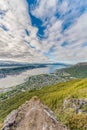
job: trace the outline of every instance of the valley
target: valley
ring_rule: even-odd
[[[87,126],[86,127],[87,121],[87,76],[86,74],[87,68],[86,64],[82,63],[79,63],[79,64],[68,66],[65,68],[54,69],[54,72],[50,73],[48,73],[50,70],[49,66],[45,72],[44,69],[46,68],[37,68],[37,71],[36,76],[33,68],[31,71],[31,73],[30,77],[28,72],[28,78],[21,84],[17,85],[13,87],[8,88],[6,91],[2,91],[0,94],[0,122],[2,128],[3,121],[8,114],[13,110],[18,108],[21,105],[32,98],[32,97],[37,96],[41,101],[43,103],[49,107],[55,114],[57,118],[58,121],[62,122],[63,125],[66,125],[69,130],[86,130]],[[40,71],[39,72],[40,69],[43,69],[43,75],[41,70],[41,73],[39,73]],[[52,67],[51,65],[51,69],[52,71]]]
[[[44,74],[48,74],[48,75],[52,73],[58,68],[63,68],[69,66],[66,64],[61,64],[57,63],[59,64],[28,64],[30,65],[26,64],[21,64],[21,66],[17,64],[17,67],[15,64],[15,66],[12,64],[9,65],[5,64],[0,69],[0,76],[1,74],[0,81],[0,92],[2,92],[9,91],[9,90],[17,85],[20,85],[28,80],[29,77],[31,77],[31,78],[33,82],[33,77],[30,76],[34,76],[35,76],[35,82],[37,82],[38,78],[36,75]],[[53,75],[53,79],[56,78],[55,81],[59,78],[55,76],[55,78]],[[45,75],[42,76],[45,78]],[[42,79],[41,84],[43,81]],[[49,85],[49,82],[48,83]],[[31,83],[30,84],[31,86]]]

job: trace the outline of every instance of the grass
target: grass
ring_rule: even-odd
[[[72,113],[68,114],[70,113],[65,114],[62,109],[62,104],[63,106],[64,99],[70,96],[72,97],[72,96],[76,98],[87,98],[87,79],[79,79],[77,80],[72,80],[64,83],[60,83],[50,86],[45,87],[39,90],[33,90],[25,92],[23,92],[19,94],[17,94],[2,101],[0,101],[0,123],[3,123],[3,121],[8,114],[13,110],[16,109],[27,100],[28,100],[32,97],[34,96],[38,96],[44,104],[45,104],[53,110],[58,118],[58,120],[62,121],[64,124],[68,124],[69,127],[69,121],[68,119],[70,118],[71,114]],[[76,130],[81,130],[79,129],[75,128],[73,129]],[[73,130],[72,127],[71,129]],[[86,129],[81,129],[84,130]],[[74,117],[73,118],[74,120]]]
[[[87,76],[87,65],[83,64],[77,64],[63,69],[57,70],[56,73],[63,71],[64,72],[70,74],[71,77],[80,78],[86,78]]]

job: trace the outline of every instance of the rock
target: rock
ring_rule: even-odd
[[[2,130],[9,130],[9,126],[10,128],[15,122],[18,112],[19,111],[15,110],[13,111],[9,114],[4,122],[4,126]]]
[[[71,97],[72,98],[68,98],[64,100],[63,107],[64,109],[71,108],[75,111],[76,115],[78,113],[82,113],[83,112],[81,108],[85,105],[87,105],[87,99],[78,99]]]
[[[57,119],[52,111],[46,106],[42,104],[40,100],[36,97],[33,98],[29,101],[28,101],[16,110],[12,112],[10,112],[12,113],[8,115],[4,123],[4,128],[3,126],[2,130],[67,130],[67,128],[61,124],[61,123],[57,121]]]

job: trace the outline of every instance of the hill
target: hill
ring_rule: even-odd
[[[85,130],[85,129],[87,122],[87,115],[84,113],[87,113],[87,105],[86,103],[82,105],[79,109],[81,111],[81,115],[80,115],[74,111],[74,108],[69,107],[64,108],[64,103],[65,99],[71,99],[71,103],[72,105],[72,101],[81,100],[86,100],[87,98],[87,79],[79,79],[70,81],[66,82],[60,83],[54,85],[48,86],[38,90],[33,90],[16,94],[12,96],[7,98],[8,99],[2,100],[0,102],[0,121],[2,122],[7,115],[13,110],[16,109],[27,100],[28,100],[35,95],[39,97],[43,103],[47,105],[50,109],[54,111],[58,119],[59,120],[65,124],[72,130]],[[74,121],[75,123],[72,122]],[[73,100],[74,99],[76,100]]]
[[[59,123],[56,118],[52,111],[46,106],[42,104],[40,100],[36,97],[34,97],[29,101],[28,101],[17,109],[17,110],[12,111],[7,117],[4,123],[4,126],[2,130],[5,130],[9,129],[14,130],[25,130],[23,129],[32,130],[49,130],[47,129],[52,130],[67,130],[64,126]]]
[[[60,75],[61,73],[62,76],[66,76],[64,75],[74,78],[72,77],[79,78],[86,78],[87,76],[87,62],[83,62],[85,63],[79,63],[75,65],[71,66],[70,67],[58,70],[55,71],[55,73]]]

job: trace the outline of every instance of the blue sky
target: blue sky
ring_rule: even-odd
[[[78,2],[75,0],[52,0],[55,4],[56,1],[56,5],[52,7],[53,6],[49,7],[49,2],[51,2],[51,1],[51,0],[46,1],[42,2],[41,0],[27,0],[29,7],[29,14],[31,19],[32,25],[32,26],[36,26],[38,28],[38,32],[37,36],[40,36],[38,37],[43,36],[40,38],[44,38],[44,32],[47,27],[47,26],[49,23],[49,21],[53,18],[51,17],[55,17],[57,21],[59,20],[63,21],[62,25],[62,29],[61,33],[65,33],[63,32],[71,27],[69,26],[72,26],[79,17],[85,13],[86,10],[87,12],[87,1],[83,2],[82,0],[78,0]],[[44,20],[43,17],[45,9],[44,11],[43,10],[43,8],[45,8],[44,5],[45,7],[48,3],[48,6],[47,11],[48,15],[44,16]],[[56,8],[56,10],[54,11],[52,16],[50,17],[49,18],[49,13],[52,13],[48,11],[52,10],[50,9],[52,8]],[[42,11],[43,11],[42,13],[43,13],[41,18],[39,15],[39,11]],[[47,22],[46,26],[45,24],[44,26],[44,22]],[[40,5],[41,1],[43,5]],[[66,8],[65,10],[64,12],[64,8]],[[42,8],[39,7],[42,6]],[[34,12],[37,11],[36,13]],[[62,9],[61,7],[62,5]],[[39,10],[40,9],[42,10]]]
[[[2,22],[0,22],[0,27],[3,32],[10,37],[9,33],[10,34],[14,37],[18,36],[18,37],[22,42],[22,46],[21,43],[17,40],[19,39],[15,38],[15,45],[13,41],[8,44],[9,49],[4,52],[6,53],[1,53],[1,54],[0,58],[9,59],[19,60],[19,61],[23,60],[29,62],[69,62],[73,63],[74,62],[78,62],[87,61],[87,9],[87,1],[79,0],[18,0],[12,1],[8,0],[10,4],[5,3],[7,2],[2,2],[5,0],[0,0],[2,9],[0,11],[0,17],[2,20]],[[4,17],[6,17],[8,20],[13,18],[14,17],[13,21],[14,25],[11,27],[7,25]],[[15,29],[13,32],[13,29],[11,33],[10,32],[10,28]],[[10,12],[9,15],[5,16],[8,11]],[[16,16],[21,21],[15,19]],[[5,46],[0,49],[4,50]],[[20,9],[18,5],[18,4],[20,4]],[[16,36],[16,34],[18,30],[18,34]],[[15,35],[11,34],[14,32]],[[21,46],[20,50],[19,46]],[[6,7],[3,6],[6,5]],[[12,47],[13,44],[13,49]]]

